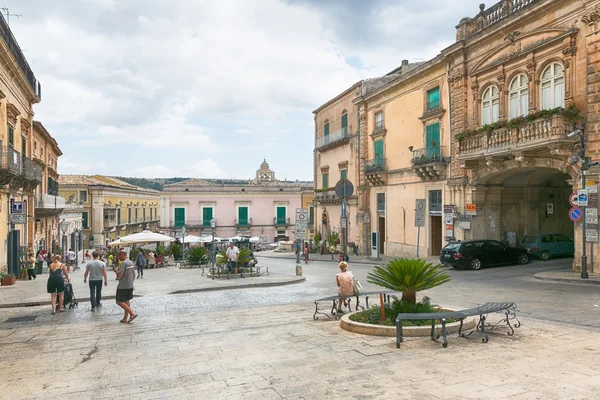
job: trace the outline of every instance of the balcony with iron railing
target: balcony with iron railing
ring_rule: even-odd
[[[66,207],[66,200],[62,197],[49,194],[43,194],[39,196],[34,198],[35,208],[35,213],[36,217],[45,217],[59,215]]]
[[[0,35],[2,39],[15,59],[17,64],[23,72],[25,78],[38,100],[41,100],[41,85],[37,80],[16,40],[13,35],[7,23],[2,15],[0,15]]]
[[[235,219],[234,221],[234,225],[237,227],[247,227],[252,226],[252,218],[247,218],[243,219]]]
[[[273,225],[278,226],[289,226],[290,224],[290,218],[280,217],[274,217],[273,220]]]
[[[26,179],[34,181],[34,164],[31,159],[23,155],[22,160],[22,174]]]
[[[411,163],[416,174],[424,181],[439,180],[445,178],[446,174],[446,166],[450,161],[450,157],[447,155],[446,146],[431,146],[429,147],[412,151],[412,156]]]
[[[547,151],[550,144],[557,144],[567,140],[566,135],[571,127],[563,115],[556,115],[549,118],[541,118],[531,121],[524,120],[520,126],[516,127],[507,126],[478,133],[474,132],[457,136],[459,143],[459,160],[474,160],[482,157],[508,154],[515,151]]]
[[[347,127],[341,129],[329,134],[316,139],[315,144],[315,149],[322,151],[326,151],[334,148],[339,147],[349,142],[349,131]]]
[[[519,14],[526,8],[537,3],[540,3],[544,0],[502,0],[486,10],[484,4],[480,4],[480,10],[479,14],[472,18],[464,18],[458,23],[456,38],[457,41],[466,39],[494,25],[498,24],[503,20],[513,15]]]
[[[386,181],[387,173],[386,158],[375,158],[375,159],[364,161],[364,172],[367,179],[373,186],[379,186],[384,185]]]
[[[172,228],[179,229],[184,227],[184,225],[186,229],[211,229],[210,220],[190,220],[186,219],[184,220],[174,219],[170,221],[169,227]],[[148,222],[150,221],[145,221]]]
[[[7,169],[11,172],[15,174],[21,174],[21,158],[20,153],[13,148],[9,146],[2,150],[6,150],[6,163],[2,163],[7,167]]]

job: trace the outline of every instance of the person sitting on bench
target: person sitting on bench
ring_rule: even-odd
[[[338,296],[354,296],[353,281],[353,277],[352,273],[348,271],[348,263],[344,261],[341,261],[338,266],[340,268],[341,272],[336,275],[336,281],[338,288]],[[342,303],[346,304],[346,297],[338,299],[337,311],[342,313]]]

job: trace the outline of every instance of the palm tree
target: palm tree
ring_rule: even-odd
[[[403,258],[390,261],[384,266],[375,266],[374,271],[367,274],[367,282],[395,291],[402,291],[402,296],[401,300],[411,304],[416,304],[416,292],[433,288],[441,285],[450,281],[451,277],[446,271],[442,271],[439,264],[434,266],[432,264],[420,259],[409,259]]]
[[[252,260],[251,251],[247,248],[243,247],[239,249],[238,263],[237,261],[238,267],[242,266],[246,263],[250,262]],[[219,252],[216,256],[216,261],[217,265],[222,265],[227,263],[226,249]]]

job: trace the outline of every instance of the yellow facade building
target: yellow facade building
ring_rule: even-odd
[[[159,212],[159,192],[135,186],[115,178],[98,175],[91,176],[77,175],[62,175],[59,179],[59,194],[66,199],[67,204],[72,203],[80,204],[83,208],[82,232],[83,249],[94,248],[106,246],[108,242],[113,241],[120,237],[147,229],[152,230],[158,229],[160,219]]]

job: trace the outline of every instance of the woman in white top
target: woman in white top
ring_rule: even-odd
[[[348,271],[348,262],[343,261],[338,264],[341,272],[336,275],[336,281],[338,288],[338,296],[354,296],[353,281],[353,277],[352,273]],[[346,304],[346,297],[338,299],[338,306],[337,311],[340,312],[342,311],[342,303]]]

